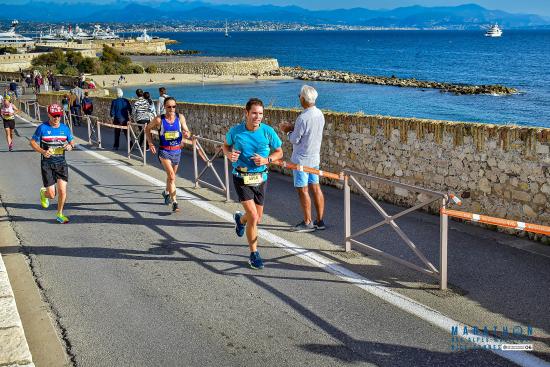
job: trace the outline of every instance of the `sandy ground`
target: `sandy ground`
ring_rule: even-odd
[[[94,75],[90,77],[95,81],[97,86],[108,88],[119,86],[144,85],[178,84],[201,83],[240,83],[258,80],[284,80],[293,78],[278,76],[264,76],[257,78],[253,76],[208,75],[194,74],[145,74],[128,74],[124,75],[125,79],[121,84],[117,84],[121,75]]]

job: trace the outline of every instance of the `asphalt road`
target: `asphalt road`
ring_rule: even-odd
[[[65,212],[71,219],[70,225],[55,224],[55,203],[47,210],[40,208],[38,191],[41,185],[38,154],[32,151],[27,141],[35,128],[19,122],[14,153],[8,153],[3,138],[0,145],[0,195],[26,252],[31,257],[33,270],[46,298],[56,315],[74,364],[78,366],[336,366],[344,365],[414,366],[506,366],[512,363],[488,351],[450,351],[450,334],[276,247],[262,242],[261,251],[267,267],[259,272],[245,267],[248,254],[245,239],[236,237],[232,224],[187,202],[180,202],[182,212],[174,215],[162,203],[159,188],[81,150],[68,153],[70,168],[69,197]],[[150,167],[148,173],[162,180],[162,172]]]

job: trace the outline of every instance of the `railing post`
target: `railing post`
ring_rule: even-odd
[[[229,181],[229,167],[228,169],[229,164],[227,156],[224,154],[223,153],[224,161],[224,170],[225,178],[226,198],[226,202],[229,202],[230,200]]]
[[[440,276],[440,290],[447,290],[447,263],[448,229],[448,215],[443,213],[446,206],[446,197],[442,201],[442,205],[440,215],[440,264],[439,268]]]
[[[148,123],[145,123],[140,132],[140,134],[138,134],[138,144],[139,142],[139,137],[142,136],[143,138],[143,144],[142,148],[143,158],[143,164],[145,167],[146,163],[146,156],[147,154],[146,149],[147,145],[147,141],[145,133],[146,129],[147,129]]]
[[[130,123],[132,122],[128,121],[127,124],[126,141],[127,139],[127,153],[128,159],[130,159],[131,153],[131,139],[130,134],[131,136],[130,129],[131,128]],[[116,127],[115,128],[116,130]]]
[[[197,144],[197,138],[195,137],[193,137],[193,154],[194,174],[194,179],[195,183],[194,187],[197,188],[199,188],[198,179],[198,171],[197,152],[198,149]]]
[[[92,140],[91,123],[91,119],[88,119],[88,127],[87,125],[88,129],[88,141],[90,145],[92,144]],[[69,119],[70,121],[70,118]]]
[[[345,251],[347,252],[351,251],[351,243],[350,239],[351,233],[351,210],[350,195],[349,176],[346,174],[344,174],[344,215],[345,237]]]
[[[98,144],[98,148],[101,149],[102,149],[101,134],[100,126],[101,126],[99,119],[97,122],[97,132]]]

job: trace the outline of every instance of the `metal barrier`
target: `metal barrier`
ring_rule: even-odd
[[[202,136],[192,136],[193,152],[194,173],[195,179],[195,188],[199,188],[201,184],[217,191],[224,193],[225,195],[226,202],[230,201],[229,182],[229,166],[227,157],[223,153],[223,142],[201,137]],[[221,154],[224,160],[224,182],[220,177],[213,164],[213,161]],[[209,168],[218,181],[219,187],[213,184],[200,179],[206,172]],[[212,156],[210,158],[200,143],[200,141],[212,144],[217,145]],[[198,167],[198,158],[199,154],[206,164],[199,174]]]
[[[344,170],[344,214],[345,218],[344,222],[345,232],[345,250],[350,252],[352,243],[363,247],[366,251],[389,259],[408,267],[439,279],[441,290],[447,289],[447,262],[448,228],[448,217],[444,210],[441,211],[440,218],[440,262],[439,270],[433,265],[396,223],[395,220],[434,202],[441,201],[441,207],[445,209],[448,198],[446,194],[421,188],[382,178],[348,170]],[[389,215],[357,180],[356,177],[360,177],[368,181],[386,184],[427,195],[428,199],[412,207],[393,215]],[[399,236],[421,261],[425,264],[425,268],[408,261],[389,254],[357,240],[356,238],[387,223]],[[376,209],[383,216],[383,220],[365,229],[351,233],[351,207],[350,182],[355,185],[358,189]]]
[[[146,165],[147,140],[145,134],[148,123],[142,124],[135,123],[130,120],[128,123],[127,143],[128,151],[128,159],[134,156],[142,161],[144,166]],[[132,153],[135,147],[137,147],[139,152],[139,156]],[[139,131],[136,135],[135,126]],[[140,139],[142,139],[142,143],[140,145]],[[152,133],[156,133],[156,131],[152,131]]]

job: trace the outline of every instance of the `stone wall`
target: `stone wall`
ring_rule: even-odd
[[[434,190],[445,192],[450,191],[464,196],[462,210],[546,225],[550,225],[550,129],[544,128],[453,122],[325,112],[326,123],[321,154],[321,166],[323,170],[339,173],[343,168],[388,178]],[[243,107],[220,105],[179,103],[179,111],[183,111],[193,132],[212,139],[223,140],[227,128],[243,120]],[[404,190],[377,184],[368,185],[377,197],[396,204],[412,204],[418,199],[416,195]],[[283,120],[294,121],[301,111],[275,108],[265,110],[266,122],[275,127]],[[107,118],[111,98],[97,98],[94,113]],[[290,159],[291,146],[283,136],[285,159]],[[41,103],[49,103],[52,96],[40,96]]]
[[[121,52],[140,54],[157,54],[162,53],[166,51],[166,39],[158,39],[152,40],[148,42],[138,41],[134,39],[128,39],[126,40],[95,40],[91,42],[92,47],[97,51],[101,51],[104,45],[112,47]]]
[[[0,55],[0,72],[4,71],[7,72],[14,72],[27,69],[31,67],[31,61],[35,58],[45,53],[43,52],[33,52],[35,53],[15,54]],[[96,54],[95,50],[78,50],[83,56],[88,57],[96,57]]]
[[[255,59],[253,60],[215,61],[186,61],[176,62],[149,61],[135,62],[145,67],[152,65],[157,66],[158,73],[187,74],[227,75],[247,75],[268,73],[279,68],[277,59]]]

